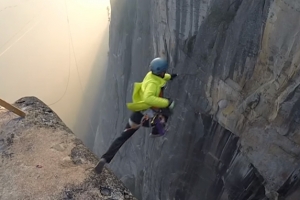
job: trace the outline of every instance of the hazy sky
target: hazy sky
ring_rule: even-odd
[[[25,96],[36,96],[51,107],[75,133],[82,136],[86,130],[91,131],[97,131],[89,124],[98,121],[94,119],[96,114],[95,110],[99,99],[100,92],[101,76],[106,66],[106,61],[108,49],[108,12],[109,0],[0,0],[0,29],[1,33],[0,42],[0,98],[12,103],[18,99]]]

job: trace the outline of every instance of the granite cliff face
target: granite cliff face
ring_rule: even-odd
[[[102,116],[95,141],[94,151],[100,156],[116,136],[120,134],[129,116],[125,103],[130,101],[133,83],[140,81],[148,70],[148,64],[155,56],[166,56],[171,63],[170,72],[177,72],[180,76],[168,85],[167,95],[176,100],[177,106],[169,124],[170,131],[166,137],[152,140],[148,136],[149,130],[141,129],[125,144],[109,166],[139,199],[147,200],[160,199],[192,200],[197,199],[209,200],[220,199],[248,200],[253,199],[282,199],[295,200],[299,198],[300,142],[300,62],[300,2],[296,0],[185,0],[127,0],[121,1],[111,0],[110,48],[105,95],[102,100],[101,112]]]

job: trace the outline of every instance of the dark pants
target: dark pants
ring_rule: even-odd
[[[129,124],[130,123],[127,123],[125,129],[118,138],[115,139],[107,151],[101,158],[105,158],[106,162],[109,163],[110,163],[113,158],[118,151],[125,142],[140,128],[131,128]],[[143,114],[139,112],[133,112],[130,117],[131,121],[132,121],[137,124],[140,124],[143,117]],[[144,127],[151,127],[149,120],[150,119],[146,120],[142,123],[143,128]],[[167,122],[167,116],[165,116],[166,120]],[[151,130],[154,131],[154,128]]]

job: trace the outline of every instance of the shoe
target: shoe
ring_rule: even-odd
[[[105,159],[103,158],[102,157],[94,169],[97,174],[100,174],[101,173],[103,169],[105,164],[107,163]]]

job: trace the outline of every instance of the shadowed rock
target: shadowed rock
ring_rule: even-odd
[[[101,117],[95,143],[94,150],[100,157],[107,149],[109,144],[122,132],[129,115],[125,102],[131,101],[133,82],[139,82],[148,71],[149,62],[156,56],[166,56],[170,62],[169,72],[175,72],[180,75],[166,87],[166,96],[176,100],[176,108],[168,123],[169,131],[166,137],[153,140],[148,137],[150,130],[141,129],[122,147],[109,166],[115,173],[138,198],[144,200],[160,199],[211,200],[253,200],[272,199],[281,198],[291,200],[299,200],[300,138],[300,58],[299,54],[300,50],[300,3],[296,0],[168,0],[127,0],[123,1],[111,0],[112,7],[111,12],[109,66],[107,71],[105,96],[100,107],[100,113],[106,113]]]

